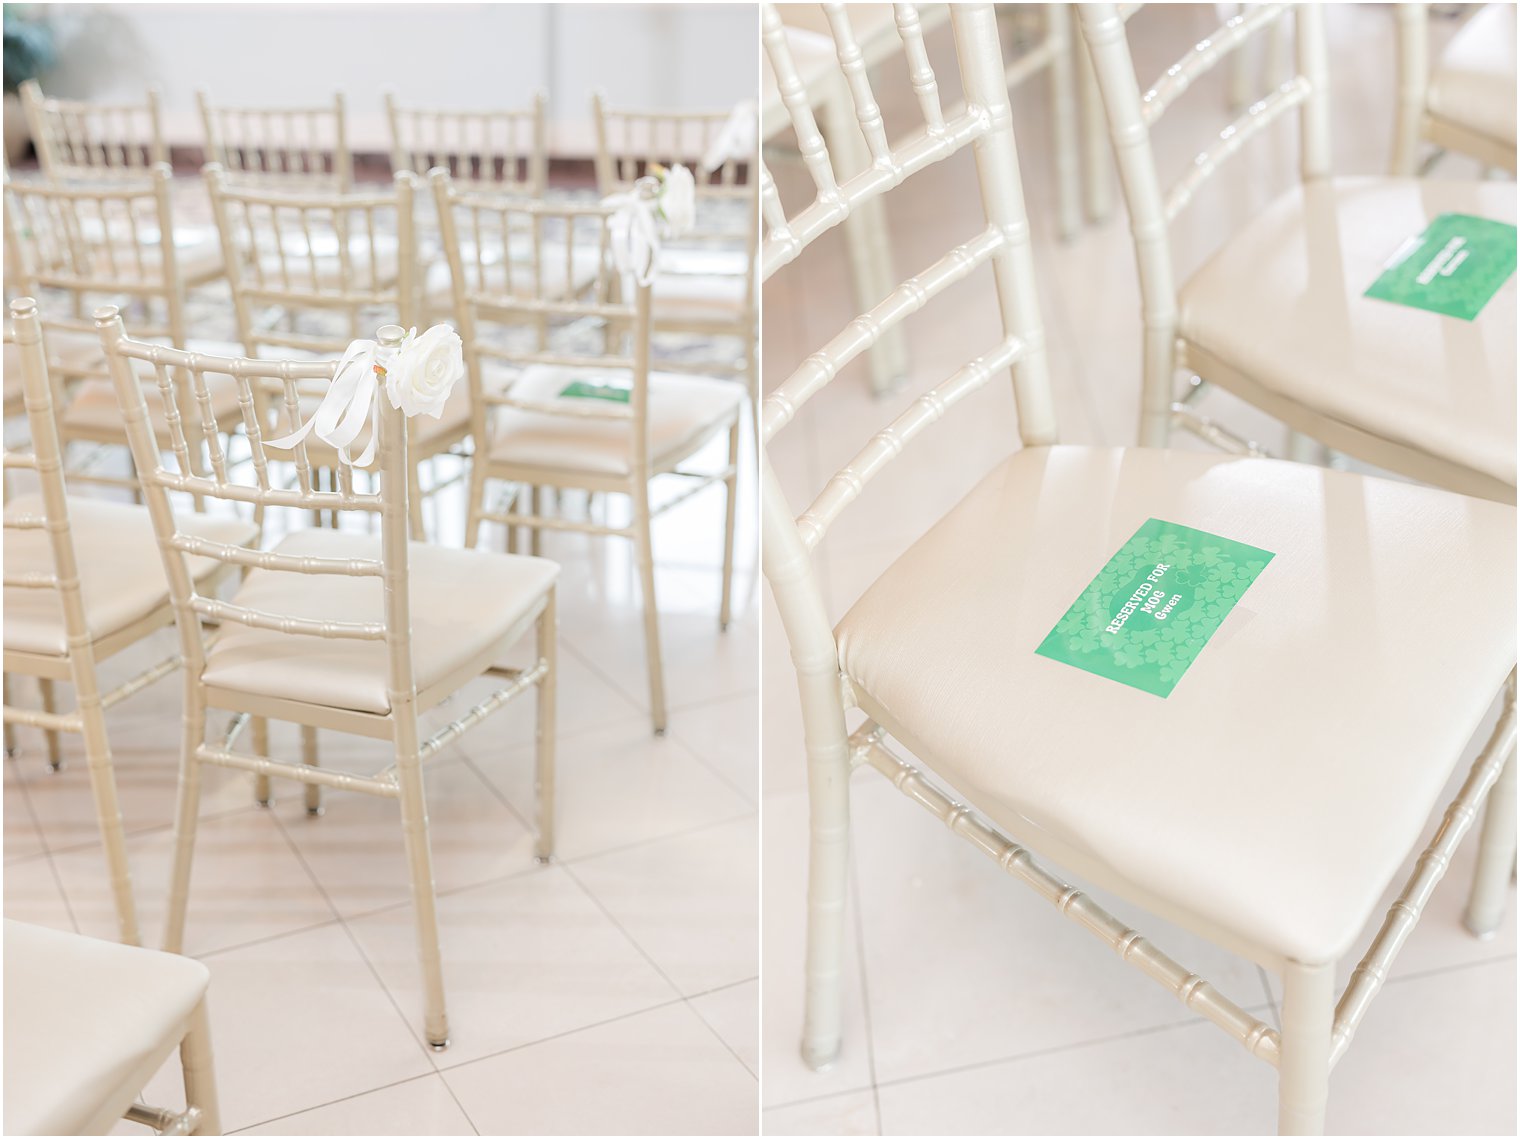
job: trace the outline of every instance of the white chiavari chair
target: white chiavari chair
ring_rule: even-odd
[[[174,670],[179,657],[171,656],[109,690],[102,691],[97,666],[170,624],[173,614],[150,520],[144,507],[68,495],[38,312],[31,297],[14,300],[4,341],[17,349],[30,432],[30,453],[6,451],[4,468],[34,472],[37,490],[7,499],[4,516],[4,669],[6,680],[5,726],[29,726],[45,732],[49,762],[56,770],[61,764],[60,732],[81,736],[123,942],[137,943],[138,934],[105,719],[107,710]],[[198,539],[236,545],[252,540],[256,528],[237,519],[199,514],[176,518],[176,524]],[[11,705],[11,675],[35,677],[41,689],[42,711]],[[222,567],[203,559],[193,559],[188,571],[202,589],[212,592],[227,576]],[[53,687],[59,682],[74,685],[76,710],[58,712]]]
[[[455,307],[469,377],[474,439],[466,543],[474,547],[483,521],[514,527],[605,535],[628,539],[635,545],[643,605],[652,720],[656,734],[665,732],[666,712],[654,578],[652,520],[716,482],[725,486],[727,498],[720,626],[728,626],[734,553],[735,503],[742,392],[736,385],[649,370],[650,289],[645,285],[614,299],[616,271],[609,257],[611,206],[537,203],[455,188],[443,169],[431,175],[454,287]],[[543,488],[568,488],[628,497],[633,517],[626,526],[549,515]],[[598,274],[585,295],[565,296],[562,285],[581,247],[598,250]],[[725,432],[729,439],[726,465],[715,472],[691,472],[682,465]],[[652,506],[650,483],[665,476],[677,476],[688,483],[678,494]],[[515,514],[488,503],[488,482],[516,485]],[[510,256],[506,248],[524,228],[534,234],[533,257]]]
[[[221,1126],[207,1006],[210,971],[199,961],[7,920],[3,928],[5,987],[4,1025],[6,1090],[3,1127],[6,1135],[107,1135],[123,1119],[165,1135],[217,1135]],[[181,1112],[137,1102],[142,1089],[178,1050],[187,1106]]]
[[[348,467],[341,465],[336,489],[316,489],[304,438],[293,447],[298,486],[274,485],[253,391],[260,381],[277,381],[290,422],[299,422],[301,382],[333,379],[336,363],[232,359],[183,352],[127,338],[116,309],[96,313],[166,570],[184,662],[184,729],[165,949],[180,951],[184,933],[203,763],[304,783],[308,811],[319,814],[321,788],[329,787],[397,800],[411,877],[423,977],[425,1036],[434,1049],[446,1048],[448,1037],[422,766],[451,742],[529,689],[537,689],[538,858],[552,855],[556,563],[408,542],[406,419],[377,391],[379,489],[358,491]],[[186,439],[174,419],[173,465],[164,463],[153,439],[133,362],[147,363],[164,387],[172,369],[184,372],[201,408],[208,404],[208,374],[229,375],[238,386],[253,462],[234,469],[214,445],[207,475],[186,466]],[[380,517],[380,536],[333,528],[296,529],[265,552],[198,537],[169,513],[169,490],[272,508]],[[395,762],[377,775],[362,775],[321,767],[314,746],[318,728],[391,741]],[[270,718],[302,725],[302,761],[287,762],[234,749],[249,718]],[[494,692],[424,740],[418,717],[483,675],[504,682]],[[198,558],[248,570],[231,601],[221,601],[198,588],[188,568]],[[494,664],[532,630],[536,636],[536,662],[522,670]],[[212,710],[230,713],[229,728],[214,743],[206,740]],[[382,347],[399,346],[405,330],[386,325],[377,336]],[[213,642],[203,638],[202,619],[221,625]]]
[[[230,182],[304,190],[347,191],[353,187],[352,158],[348,148],[344,96],[336,92],[332,104],[324,107],[231,107],[215,105],[202,89],[196,95],[204,132],[206,161],[222,166]]]
[[[755,259],[758,241],[758,208],[754,170],[758,155],[745,162],[729,156],[707,173],[701,164],[734,112],[708,112],[614,109],[598,93],[592,97],[597,146],[596,165],[599,192],[604,196],[627,191],[655,165],[687,165],[696,181],[696,225],[692,232],[661,247],[661,269],[652,291],[652,332],[676,332],[738,342],[738,356],[664,359],[660,364],[669,371],[722,372],[738,376],[752,397],[756,394],[757,289]]]
[[[149,88],[143,104],[106,104],[44,96],[36,80],[28,80],[19,88],[42,174],[51,179],[68,181],[147,180],[155,167],[170,160],[162,132],[159,92]]]
[[[855,88],[860,127],[881,157],[872,170],[839,180],[803,93],[776,10],[762,7],[762,35],[817,190],[812,202],[789,214],[762,168],[762,275],[771,282],[852,210],[956,152],[972,148],[985,219],[964,219],[953,248],[844,328],[771,390],[763,409],[767,444],[879,334],[933,304],[949,286],[988,266],[1002,319],[965,364],[912,403],[827,482],[807,509],[795,516],[768,448],[762,462],[763,563],[797,670],[809,773],[811,843],[803,1058],[821,1068],[840,1053],[851,771],[868,765],[1206,1019],[1279,1071],[1280,1129],[1303,1134],[1321,1129],[1330,1073],[1486,794],[1503,778],[1487,819],[1469,923],[1492,930],[1503,908],[1515,843],[1513,819],[1515,509],[1506,505],[1301,464],[1189,452],[1059,445],[1004,73],[991,6],[963,3],[951,13],[965,103],[944,108],[914,20],[900,17],[904,54],[913,64],[923,123],[889,143],[866,84]],[[1276,552],[1250,590],[1251,615],[1238,614],[1166,699],[1038,656],[1035,650],[1096,572],[1146,518],[1167,519]],[[841,514],[931,424],[954,417],[956,403],[1011,371],[1021,445],[914,543],[833,624],[811,557]],[[1262,1022],[1036,861],[1049,857],[1095,885],[1254,961],[1284,981],[1281,1028]],[[1334,965],[1359,936],[1500,686],[1505,703],[1499,724],[1337,1006]],[[1431,550],[1451,551],[1452,588],[1429,590]],[[899,757],[891,740],[914,752],[923,770]],[[867,718],[852,734],[845,719],[852,707]]]
[[[1516,172],[1516,8],[1510,3],[1482,4],[1448,43],[1433,72],[1430,65],[1428,4],[1395,3],[1397,66],[1397,110],[1390,173],[1414,176],[1447,150],[1466,154],[1493,168]],[[1422,141],[1437,147],[1436,154],[1423,164],[1419,153]]]
[[[152,168],[145,181],[85,184],[9,183],[5,189],[7,242],[14,241],[21,278],[17,290],[32,297],[60,293],[68,299],[43,321],[50,338],[60,341],[49,359],[59,366],[59,380],[83,377],[67,399],[57,398],[59,435],[66,458],[73,444],[127,445],[116,402],[96,338],[92,346],[83,338],[94,333],[86,312],[105,301],[128,307],[134,334],[188,348],[192,340],[185,290],[223,274],[221,251],[214,246],[194,252],[179,249],[172,236],[169,167],[161,164]],[[219,431],[232,432],[240,422],[235,390],[229,383],[213,391],[214,419]],[[71,480],[134,488],[133,478],[81,469],[70,471]],[[165,447],[168,440],[167,416],[156,389],[148,395],[155,430]],[[178,410],[197,440],[201,420],[182,404]]]
[[[1440,214],[1474,215],[1513,224],[1516,217],[1514,186],[1483,182],[1330,176],[1327,59],[1322,7],[1264,4],[1232,19],[1194,46],[1143,95],[1130,58],[1124,14],[1112,5],[1082,5],[1082,23],[1104,99],[1130,217],[1141,283],[1145,343],[1140,442],[1163,446],[1174,423],[1238,451],[1255,450],[1200,416],[1191,405],[1205,385],[1215,385],[1266,411],[1296,432],[1370,464],[1459,492],[1515,502],[1515,283],[1513,277],[1473,321],[1418,311],[1363,295],[1394,258]],[[1255,35],[1290,17],[1294,23],[1295,75],[1221,131],[1164,193],[1149,137],[1163,115],[1198,79]],[[1215,172],[1277,119],[1296,110],[1299,119],[1300,181],[1234,234],[1187,280],[1178,282],[1171,259],[1170,228]],[[1181,401],[1173,388],[1178,369],[1201,378]]]
[[[243,351],[250,356],[298,353],[337,356],[360,334],[361,321],[417,326],[415,292],[417,245],[412,221],[417,176],[399,171],[389,189],[364,192],[285,191],[230,185],[224,170],[212,164],[203,171],[223,247]],[[420,417],[410,425],[409,454],[411,485],[408,497],[413,539],[425,538],[420,465],[457,449],[470,435],[469,398],[463,387],[454,393],[440,418]],[[340,464],[335,448],[315,439],[309,444],[308,457],[332,481]],[[307,396],[308,413],[320,392]],[[435,480],[428,493],[441,489]]]

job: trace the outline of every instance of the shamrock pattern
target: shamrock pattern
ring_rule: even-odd
[[[1163,697],[1169,694],[1241,597],[1274,557],[1274,553],[1182,525],[1152,518],[1146,521],[1100,571],[1036,650],[1038,654]],[[1123,611],[1132,597],[1140,599],[1126,616]]]

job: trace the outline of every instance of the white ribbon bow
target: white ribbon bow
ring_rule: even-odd
[[[701,170],[705,173],[711,172],[730,160],[752,163],[755,159],[758,143],[758,105],[754,99],[748,99],[737,104],[701,160]]]
[[[659,225],[655,214],[659,204],[654,199],[645,197],[636,189],[603,198],[603,205],[616,207],[609,220],[609,245],[614,262],[621,275],[634,277],[642,288],[653,283],[660,250]]]
[[[283,449],[293,448],[313,431],[324,441],[335,447],[342,461],[352,466],[364,467],[373,459],[377,449],[380,407],[377,396],[376,372],[384,376],[385,366],[382,360],[389,361],[396,348],[382,348],[375,340],[359,339],[350,343],[335,372],[332,382],[316,411],[296,432],[280,438],[265,440],[265,445]],[[351,459],[347,449],[363,431],[367,421],[370,427],[370,436],[365,448],[357,460]]]

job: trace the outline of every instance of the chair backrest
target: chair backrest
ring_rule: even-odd
[[[615,208],[599,204],[547,203],[456,187],[447,172],[439,168],[430,174],[453,288],[455,317],[463,343],[478,448],[487,438],[490,407],[499,406],[560,416],[625,421],[634,433],[634,470],[647,464],[650,287],[621,279],[610,255]],[[558,389],[545,396],[536,378],[549,369],[570,369],[586,384],[628,385],[628,401],[599,398],[562,398]],[[505,387],[483,384],[483,368],[494,360],[514,379]],[[572,337],[575,342],[562,349],[555,341]],[[653,186],[645,184],[638,191],[650,196]]]
[[[196,91],[204,131],[207,161],[221,165],[232,182],[307,190],[347,191],[352,185],[352,158],[347,145],[345,102],[341,92],[335,93],[332,104],[325,107],[283,108],[214,107],[205,91]]]
[[[540,199],[546,191],[548,163],[545,95],[537,92],[528,108],[501,110],[425,109],[398,105],[393,91],[386,91],[384,98],[391,139],[391,169],[425,175],[435,167],[447,168],[456,183],[482,189],[494,189]]]
[[[378,413],[378,490],[356,491],[351,469],[339,464],[335,489],[316,490],[305,439],[271,456],[266,447],[258,389],[277,384],[287,424],[297,430],[304,424],[301,382],[333,380],[336,361],[274,361],[190,353],[127,337],[118,309],[110,305],[95,313],[141,486],[165,562],[188,677],[199,676],[205,661],[202,620],[243,625],[304,637],[385,642],[389,657],[389,685],[399,707],[415,689],[411,657],[408,589],[407,436],[404,415],[384,397],[382,376],[369,376]],[[334,558],[289,555],[210,541],[180,530],[170,506],[169,491],[258,508],[379,515],[382,556],[378,559]],[[385,617],[381,622],[322,620],[258,611],[199,593],[186,560],[198,556],[247,569],[382,579]],[[187,387],[190,405],[197,409],[209,452],[209,464],[192,463],[180,415],[167,416],[171,459],[159,450],[134,364],[150,369],[169,407],[176,378]],[[251,462],[231,464],[216,433],[208,375],[226,377],[236,386]],[[270,459],[294,464],[297,483],[291,487],[271,478]],[[399,345],[405,330],[387,325],[376,336],[382,347]]]
[[[416,243],[412,217],[417,176],[403,171],[395,175],[391,189],[362,193],[313,190],[298,192],[230,184],[226,171],[212,163],[203,170],[220,236],[244,352],[257,356],[262,348],[339,354],[360,334],[359,319],[366,310],[383,309],[385,323],[414,325]],[[272,312],[286,319],[282,325],[267,319]]]
[[[763,562],[797,665],[805,708],[834,717],[829,723],[830,747],[844,747],[842,714],[838,713],[838,659],[832,628],[809,556],[833,522],[882,468],[954,403],[1011,368],[1020,433],[1025,446],[1051,444],[1057,436],[1025,212],[996,20],[991,4],[953,4],[951,20],[965,103],[944,109],[914,6],[896,5],[896,26],[923,124],[895,142],[888,137],[843,4],[825,4],[838,60],[872,164],[840,181],[796,70],[779,13],[768,3],[762,7],[762,40],[815,189],[813,200],[789,216],[768,169],[761,167],[761,196],[767,230],[760,252],[763,279],[772,280],[818,238],[916,173],[968,147],[973,148],[984,216],[956,246],[842,329],[773,390],[763,403],[762,438],[768,443],[793,420],[802,406],[882,335],[982,265],[991,264],[1002,318],[992,342],[871,437],[852,461],[830,478],[804,513],[795,517],[766,453],[762,456]]]
[[[14,242],[20,274],[19,291],[35,296],[48,287],[73,293],[75,313],[82,313],[103,301],[129,299],[148,303],[145,315],[134,319],[134,333],[148,337],[164,337],[183,347],[187,333],[183,284],[174,241],[169,187],[172,175],[168,165],[159,163],[134,182],[80,184],[9,182],[5,188],[7,245]],[[47,327],[90,331],[94,326],[81,316],[70,318],[50,313]]]
[[[699,198],[743,198],[745,185],[754,182],[753,163],[729,157],[706,174],[700,168],[701,161],[730,119],[732,110],[690,111],[609,108],[601,92],[592,94],[597,149],[595,163],[599,191],[603,196],[630,189],[640,178],[652,173],[651,167],[656,164],[668,167],[680,163],[693,170]]]
[[[162,135],[159,93],[149,88],[143,104],[103,104],[44,96],[36,80],[27,80],[20,89],[29,128],[43,173],[50,179],[90,181],[145,178],[156,165],[169,162],[169,152]]]
[[[29,452],[7,450],[3,459],[6,470],[29,469],[35,472],[42,505],[42,514],[22,514],[8,511],[3,522],[8,544],[25,531],[47,530],[52,566],[50,573],[13,574],[8,568],[4,575],[4,588],[49,589],[58,593],[68,645],[74,650],[86,648],[91,641],[80,589],[80,578],[70,525],[60,441],[54,411],[54,396],[44,350],[42,326],[35,299],[21,296],[10,303],[11,320],[4,330],[4,342],[17,346],[30,438]]]
[[[1329,177],[1328,81],[1324,19],[1320,4],[1261,4],[1230,19],[1212,35],[1196,42],[1142,94],[1129,50],[1124,10],[1109,4],[1079,5],[1082,28],[1103,100],[1130,217],[1141,287],[1145,343],[1140,440],[1143,445],[1164,445],[1170,426],[1177,301],[1168,226],[1192,201],[1204,182],[1274,121],[1295,108],[1299,110],[1300,176],[1305,181]],[[1255,36],[1291,15],[1295,22],[1293,75],[1216,134],[1164,195],[1151,147],[1150,131],[1169,107],[1201,77]]]

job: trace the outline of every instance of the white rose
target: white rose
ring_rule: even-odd
[[[695,182],[691,171],[678,164],[667,170],[662,180],[658,196],[660,213],[666,224],[668,236],[678,237],[691,231],[695,223]]]
[[[440,323],[428,329],[419,336],[412,329],[385,368],[386,391],[392,405],[410,416],[426,413],[440,419],[445,404],[454,386],[464,374],[461,339],[452,327]]]

